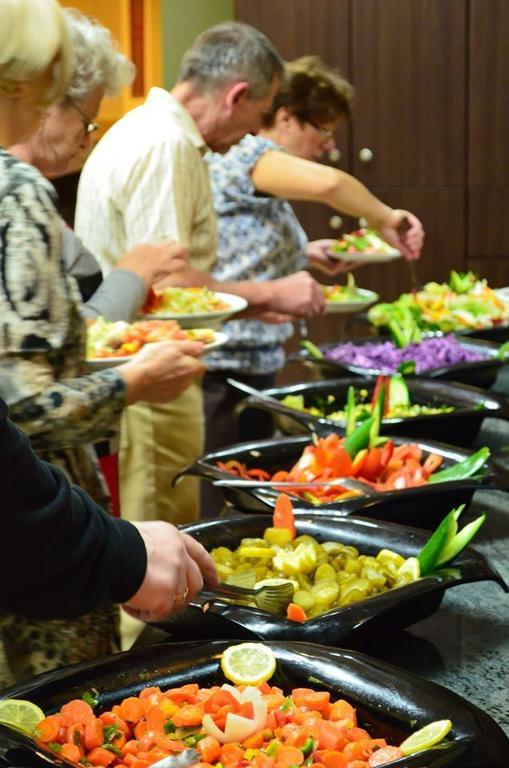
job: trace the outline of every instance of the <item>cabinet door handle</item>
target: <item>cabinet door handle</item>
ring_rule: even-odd
[[[328,158],[330,162],[335,163],[339,162],[341,158],[341,152],[338,148],[334,147],[336,148],[331,149],[328,154]]]
[[[368,163],[372,161],[374,155],[373,151],[369,148],[368,147],[364,147],[360,149],[358,157],[359,157],[360,161],[364,163]]]
[[[329,225],[331,228],[336,230],[341,228],[343,221],[342,217],[338,215],[334,215],[330,218],[329,223]]]

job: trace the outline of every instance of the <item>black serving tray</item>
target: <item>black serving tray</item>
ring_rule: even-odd
[[[335,609],[302,623],[291,622],[284,617],[254,608],[232,604],[220,598],[208,603],[207,611],[203,611],[204,600],[199,598],[185,610],[171,616],[162,626],[179,639],[199,637],[206,638],[244,637],[285,640],[304,640],[336,646],[353,646],[368,635],[384,631],[384,627],[403,628],[427,617],[439,607],[446,589],[464,583],[486,580],[495,580],[507,591],[504,581],[489,565],[484,557],[468,547],[455,562],[453,568],[443,570],[440,575],[429,577],[347,606]],[[377,522],[361,517],[340,519],[315,513],[297,511],[296,516],[297,535],[308,534],[320,541],[335,541],[354,546],[363,554],[376,555],[382,548],[388,548],[406,557],[415,556],[427,540],[429,533],[405,526]],[[265,515],[237,516],[186,525],[182,528],[209,550],[220,545],[235,549],[243,538],[259,538],[269,522]]]
[[[303,500],[295,500],[295,506],[300,509],[320,511],[325,514],[343,516],[358,514],[379,519],[431,529],[456,505],[470,502],[475,490],[481,487],[507,488],[509,484],[503,470],[488,462],[479,477],[459,481],[431,484],[415,488],[384,492],[373,492],[372,496],[361,496],[328,503],[317,506]],[[272,474],[278,470],[287,470],[297,461],[305,447],[310,444],[310,436],[285,437],[237,444],[204,455],[185,471],[189,474],[201,476],[211,481],[222,479],[234,479],[233,475],[218,468],[216,462],[234,459],[246,464],[248,468],[261,468]],[[241,511],[251,513],[272,512],[278,494],[276,490],[233,487],[221,487],[226,503]],[[429,440],[415,441],[428,453],[437,453],[444,457],[444,468],[471,455],[472,451]],[[408,437],[392,436],[395,444],[408,443]]]
[[[427,378],[414,378],[407,381],[413,403],[421,404],[454,406],[455,410],[450,413],[403,418],[383,418],[381,432],[386,434],[410,436],[414,439],[441,439],[444,435],[453,445],[468,446],[476,437],[483,421],[487,416],[509,419],[509,401],[503,397],[472,386]],[[335,396],[335,404],[331,406],[331,411],[344,406],[349,386],[366,389],[371,396],[376,380],[371,377],[352,377],[348,378],[300,383],[267,389],[262,392],[280,401],[288,395],[303,395],[306,408],[315,404],[317,398],[326,398],[330,395]],[[325,417],[319,417],[288,407],[281,403],[279,407],[275,404],[248,396],[242,403],[242,407],[258,408],[273,412],[279,429],[285,434],[326,433],[334,430],[343,433],[343,426]]]
[[[483,352],[489,356],[486,360],[466,363],[425,371],[414,376],[436,379],[448,379],[454,381],[484,388],[488,388],[494,383],[499,369],[505,362],[498,358],[499,344],[482,339],[458,335],[457,337],[462,346],[470,350]],[[319,360],[311,356],[308,350],[302,349],[290,356],[289,361],[300,362],[311,368],[318,378],[334,378],[350,374],[361,376],[376,376],[384,372],[379,369],[361,368],[356,366],[332,361],[325,358]],[[350,340],[354,344],[362,344],[377,341],[376,337],[369,336]],[[325,354],[328,349],[337,346],[340,342],[329,342],[318,347]]]
[[[277,659],[277,669],[272,682],[288,692],[296,686],[330,690],[334,699],[345,698],[356,707],[360,725],[368,728],[372,735],[386,737],[390,743],[398,744],[412,732],[432,721],[449,718],[454,722],[450,737],[444,744],[392,763],[390,768],[506,768],[509,763],[509,741],[500,728],[491,718],[465,699],[443,687],[361,653],[332,649],[306,642],[269,643]],[[194,682],[206,686],[225,683],[219,664],[221,654],[231,641],[162,644],[117,655],[38,676],[28,683],[4,691],[5,695],[28,699],[39,705],[48,714],[57,711],[63,703],[94,688],[99,691],[99,710],[107,709],[127,696],[136,695],[144,686],[155,685],[164,689]],[[30,766],[36,768],[63,763],[54,756],[46,761],[38,754],[34,744],[14,730],[0,725],[0,757],[13,767]]]

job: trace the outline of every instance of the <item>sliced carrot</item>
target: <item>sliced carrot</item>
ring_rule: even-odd
[[[92,765],[97,766],[101,766],[104,768],[114,762],[116,758],[115,754],[109,750],[101,747],[97,747],[92,750],[86,754],[86,758]]]
[[[221,753],[221,745],[216,738],[209,736],[200,740],[196,746],[202,760],[207,763],[214,763],[218,761]]]
[[[235,743],[229,743],[222,745],[221,749],[219,762],[225,766],[240,762],[244,760],[244,751],[239,744]]]
[[[259,749],[263,746],[265,739],[263,730],[261,730],[252,735],[246,739],[242,742],[243,746],[247,749]]]
[[[369,768],[377,768],[400,758],[404,756],[403,753],[399,747],[387,746],[387,747],[379,749],[372,753],[368,760],[368,764]]]
[[[130,763],[130,764],[129,768],[149,768],[150,764],[148,760],[137,757],[135,757]]]
[[[56,742],[58,739],[62,719],[60,714],[55,714],[47,717],[40,721],[37,726],[37,734],[40,740],[46,743],[52,742]]]
[[[85,733],[85,726],[79,723],[71,726],[66,730],[66,742],[80,746],[84,745]]]
[[[157,732],[153,732],[153,740],[155,745],[160,748],[166,750],[167,753],[177,753],[183,751],[185,747],[182,741],[172,739],[165,735]]]
[[[201,725],[204,714],[203,706],[192,704],[194,705],[186,705],[173,715],[172,720],[176,727],[187,727]]]
[[[273,516],[273,526],[277,528],[284,528],[290,530],[292,534],[292,538],[296,538],[295,518],[294,518],[292,502],[287,494],[283,493],[279,495],[275,505]]]
[[[291,602],[287,608],[287,618],[292,621],[303,622],[307,620],[307,615],[303,608],[295,603]]]
[[[83,757],[83,753],[79,746],[75,745],[77,744],[66,742],[68,743],[63,744],[61,749],[58,754],[59,756],[68,760],[75,763],[79,763],[80,759]]]
[[[89,704],[80,699],[75,699],[62,706],[60,714],[61,714],[61,724],[64,728],[77,723],[85,724],[89,721],[95,718],[93,711]]]
[[[270,756],[266,754],[262,751],[259,751],[253,758],[253,762],[256,768],[274,768],[275,762],[275,758]]]
[[[344,726],[337,722],[333,722],[321,719],[316,721],[315,726],[318,732],[319,748],[320,749],[339,751],[343,750],[348,741],[346,734],[347,732]]]
[[[94,717],[94,718],[85,724],[84,745],[87,751],[93,750],[93,749],[102,745],[104,740],[102,724],[100,720]]]
[[[103,726],[116,725],[123,733],[128,734],[130,731],[129,727],[125,721],[117,715],[115,715],[112,711],[108,711],[99,715],[99,719],[103,724]]]
[[[147,725],[147,730],[153,731],[164,732],[164,727],[168,719],[167,715],[156,706],[151,708],[146,714],[145,717]]]
[[[283,746],[277,751],[276,758],[276,762],[275,764],[276,768],[289,768],[289,766],[300,766],[304,761],[304,756],[302,750],[296,747],[290,746]]]
[[[354,760],[367,760],[370,756],[372,752],[371,748],[361,741],[350,741],[344,746],[343,753],[348,760],[350,762]]]
[[[325,691],[315,691],[311,689],[301,688],[297,688],[292,691],[292,698],[296,706],[305,708],[309,710],[320,711],[320,712],[327,711],[330,707],[330,693]]]
[[[347,768],[348,763],[347,759],[342,752],[333,750],[325,750],[320,753],[320,760],[323,765],[327,768]]]
[[[357,726],[357,721],[356,712],[353,706],[343,699],[339,699],[332,704],[329,713],[329,719],[333,721],[347,720],[351,721],[350,727]]]
[[[371,741],[369,734],[366,730],[357,726],[352,727],[347,733],[347,737],[349,741]]]
[[[121,754],[122,758],[123,758],[129,755],[136,755],[139,750],[139,743],[137,739],[132,739],[127,741],[125,745],[121,749]]]
[[[187,684],[178,688],[169,690],[164,693],[164,698],[169,698],[178,703],[186,702],[192,704],[195,702],[198,694],[199,688],[198,684]]]
[[[128,697],[122,701],[120,712],[116,712],[125,722],[133,724],[138,723],[144,715],[143,703],[136,697]]]
[[[145,688],[140,691],[139,696],[138,696],[140,700],[151,697],[154,693],[163,695],[162,694],[161,690],[159,687],[155,686],[150,686],[146,688]]]

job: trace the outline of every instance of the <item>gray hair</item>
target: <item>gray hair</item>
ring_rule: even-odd
[[[95,89],[99,87],[108,95],[115,95],[123,86],[131,83],[135,74],[135,66],[118,48],[109,30],[94,19],[84,15],[76,9],[65,9],[64,13],[74,52],[74,70],[71,81],[65,93],[65,98],[75,101],[85,101]]]
[[[281,77],[284,67],[283,62],[274,46],[264,34],[249,25],[237,22],[226,22],[212,27],[202,33],[184,55],[182,60],[179,81],[192,81],[202,91],[216,91],[235,82],[248,81],[250,97],[256,99],[263,98],[268,92],[275,76]]]

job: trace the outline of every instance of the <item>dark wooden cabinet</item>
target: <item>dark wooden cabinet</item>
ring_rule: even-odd
[[[509,69],[509,0],[470,0],[469,92],[468,173],[468,258],[469,266],[481,257],[481,271],[484,275],[483,263],[492,270],[497,259],[503,260],[506,265],[509,258],[509,227],[507,223],[507,213],[509,209],[509,101],[508,97]],[[505,284],[509,283],[509,267],[505,266]],[[497,267],[497,275],[504,274],[503,268]]]

